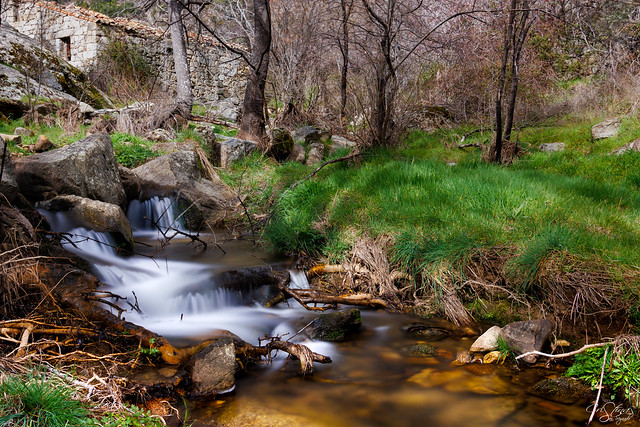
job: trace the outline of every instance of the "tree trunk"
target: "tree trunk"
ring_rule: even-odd
[[[169,0],[169,29],[171,37],[176,79],[176,89],[177,95],[174,112],[187,119],[189,118],[193,102],[193,97],[190,74],[185,39],[181,14],[181,5],[178,4],[178,0]]]
[[[271,16],[269,0],[254,0],[254,41],[250,67],[243,105],[243,109],[238,138],[253,141],[263,148],[267,146],[267,138],[265,128],[265,119],[264,112],[265,102],[264,93],[268,71],[269,59],[272,38],[271,33]]]
[[[503,133],[502,101],[505,88],[508,63],[512,45],[512,40],[515,24],[517,0],[511,0],[509,15],[507,24],[505,29],[505,33],[503,49],[503,53],[495,101],[495,133],[493,143],[489,151],[489,161],[497,163],[501,161],[503,141],[504,138]]]
[[[342,39],[339,43],[342,57],[340,91],[341,95],[340,114],[341,123],[343,127],[346,125],[346,113],[347,91],[347,82],[349,62],[349,25],[348,21],[350,16],[353,5],[353,0],[347,2],[347,0],[341,0],[342,16]]]

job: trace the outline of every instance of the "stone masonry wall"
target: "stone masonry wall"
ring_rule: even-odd
[[[143,23],[123,18],[113,19],[101,14],[74,6],[62,6],[51,2],[28,0],[11,0],[2,7],[2,22],[10,24],[20,32],[37,40],[42,37],[43,43],[81,70],[87,70],[98,56],[100,49],[111,40],[118,40],[137,45],[153,69],[158,70],[158,83],[162,89],[172,92],[175,87],[175,75],[170,38],[166,32]],[[217,105],[224,101],[226,107],[238,109],[245,88],[246,65],[233,54],[210,40],[200,40],[191,36],[188,41],[188,55],[194,94],[196,102],[211,105]]]

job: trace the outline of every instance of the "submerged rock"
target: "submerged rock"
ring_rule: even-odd
[[[16,180],[23,195],[32,202],[50,199],[60,195],[74,195],[123,206],[127,200],[121,183],[111,140],[107,134],[101,133],[89,136],[74,143],[51,151],[20,158],[15,163]]]
[[[235,386],[235,372],[236,368],[235,355],[235,346],[232,338],[225,337],[218,339],[205,348],[194,355],[185,363],[185,368],[192,382],[191,397],[195,399],[209,398],[218,394],[231,391]]]
[[[408,347],[407,355],[411,357],[435,357],[439,351],[435,347],[429,344],[416,344]]]
[[[316,318],[310,326],[309,334],[311,338],[324,341],[337,342],[344,341],[349,338],[352,334],[360,330],[362,326],[362,320],[360,310],[353,307],[352,309],[330,313],[323,314]]]
[[[551,379],[545,379],[535,384],[527,390],[528,393],[555,402],[565,404],[584,404],[590,402],[594,397],[591,388],[579,380],[573,378],[559,377]]]
[[[439,327],[421,323],[417,322],[404,326],[402,329],[405,334],[416,337],[432,341],[436,341],[444,338],[449,336],[453,333],[446,329]]]
[[[505,326],[502,331],[505,341],[519,354],[535,351],[541,351],[544,345],[548,339],[553,328],[553,324],[548,319],[539,319],[511,323]],[[530,355],[521,359],[528,363],[534,363],[538,358],[534,355]]]
[[[153,160],[133,170],[140,181],[141,187],[140,200],[146,200],[156,196],[163,197],[171,197],[177,201],[179,209],[184,212],[185,226],[191,230],[199,230],[217,227],[224,218],[236,208],[236,197],[232,190],[214,173],[208,180],[200,169],[196,154],[192,151],[178,151]]]
[[[497,349],[497,344],[498,338],[502,336],[502,328],[497,326],[493,326],[486,331],[471,345],[470,350],[472,352],[487,352],[492,351]]]

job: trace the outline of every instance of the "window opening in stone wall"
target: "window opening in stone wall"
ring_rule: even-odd
[[[64,37],[60,39],[61,43],[61,53],[64,58],[68,61],[72,60],[71,59],[71,38],[69,37]]]

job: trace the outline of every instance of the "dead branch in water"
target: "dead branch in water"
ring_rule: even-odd
[[[383,299],[367,294],[332,295],[309,289],[291,289],[285,286],[279,284],[278,286],[286,299],[292,298],[302,305],[305,309],[313,311],[322,311],[333,308],[339,304],[358,306],[380,309],[391,310],[389,303]],[[310,304],[327,304],[321,307],[314,306],[310,306]]]
[[[254,357],[258,356],[269,357],[272,351],[279,350],[289,354],[300,360],[301,372],[304,376],[313,373],[313,362],[324,363],[332,363],[331,358],[311,351],[308,347],[301,344],[296,344],[278,339],[274,339],[264,346],[256,347],[242,341],[243,354],[250,354]]]

